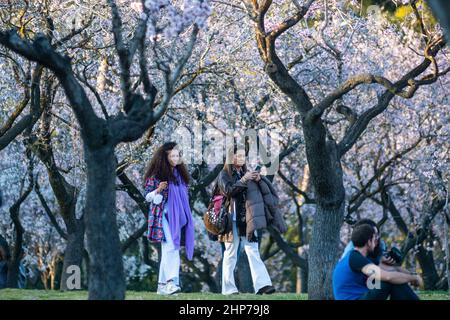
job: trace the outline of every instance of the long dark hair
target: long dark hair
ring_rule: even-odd
[[[177,183],[176,179],[168,159],[168,153],[172,150],[177,146],[177,142],[166,142],[156,150],[156,151],[148,165],[144,177],[144,183],[149,177],[154,176],[161,181],[169,181]],[[181,177],[185,184],[189,184],[190,179],[188,171],[184,163],[181,163],[176,165]]]
[[[245,147],[238,148],[238,145],[235,144],[227,150],[226,159],[223,169],[226,173],[227,172],[230,177],[232,176],[232,171],[234,164],[233,158],[235,154],[236,154],[238,150],[243,149],[247,155],[247,151]],[[245,163],[242,167],[242,169],[244,173],[247,171],[247,167]]]

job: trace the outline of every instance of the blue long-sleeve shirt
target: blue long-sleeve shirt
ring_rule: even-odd
[[[380,251],[378,256],[376,257],[374,257],[368,256],[369,259],[373,261],[376,265],[379,265],[381,261],[381,259],[384,253],[386,252],[387,248],[386,243],[382,240],[380,240]],[[354,250],[354,245],[352,241],[350,241],[345,248],[343,253],[340,259],[341,260],[350,252],[353,250]]]

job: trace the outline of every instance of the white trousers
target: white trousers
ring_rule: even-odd
[[[175,249],[170,230],[168,221],[163,213],[163,229],[166,240],[161,242],[161,259],[159,271],[158,282],[160,284],[164,284],[171,280],[177,285],[179,285],[180,256],[180,250]]]
[[[238,253],[239,244],[243,245],[245,251],[247,255],[251,273],[255,293],[265,286],[272,285],[271,280],[263,261],[261,259],[257,242],[250,242],[244,237],[239,237],[238,235],[235,221],[233,221],[233,243],[225,242],[225,248],[222,269],[222,294],[230,294],[237,293],[238,290],[235,284],[234,273],[239,252]]]

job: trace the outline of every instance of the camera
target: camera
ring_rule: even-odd
[[[398,248],[394,247],[389,251],[387,252],[383,255],[387,258],[392,258],[395,262],[396,264],[400,264],[402,260],[402,254],[400,250]]]

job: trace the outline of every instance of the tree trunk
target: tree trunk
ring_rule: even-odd
[[[307,283],[308,279],[308,274],[307,270],[299,267],[297,267],[296,278],[296,285],[295,292],[298,294],[303,293],[307,293],[308,291]]]
[[[313,186],[316,203],[316,209],[313,219],[312,233],[309,244],[308,261],[308,298],[312,300],[326,300],[333,299],[332,282],[332,273],[338,258],[340,238],[340,229],[344,219],[345,197],[345,191],[343,183],[343,174],[340,162],[340,151],[335,141],[328,135],[322,122],[319,118],[315,121],[304,121],[303,129],[305,140],[306,152],[312,186]]]
[[[215,280],[217,284],[218,291],[219,293],[222,292],[222,274],[223,258],[223,254],[225,250],[225,246],[223,242],[219,242],[219,243],[221,247],[221,257],[217,265],[216,264],[216,269]]]
[[[22,203],[26,198],[32,190],[30,186],[26,192],[16,201],[10,209],[10,216],[14,226],[15,232],[15,241],[11,257],[8,262],[8,266],[6,286],[9,288],[18,288],[19,267],[23,252],[23,239],[24,229],[21,223],[20,218],[20,207]]]
[[[218,263],[216,267],[216,272],[214,278],[217,285],[218,291],[218,293],[221,293],[222,289],[222,270],[223,258],[221,258]]]
[[[308,291],[308,270],[307,268],[297,267],[296,278],[297,276],[296,287],[296,293],[307,293]],[[299,256],[307,261],[308,260],[307,253],[305,253],[303,248],[299,247],[297,251]]]
[[[237,268],[235,269],[235,273],[236,285],[241,293],[254,293],[253,281],[252,280],[250,268],[247,256],[245,250],[241,250],[241,253],[238,253],[239,257],[238,259]]]
[[[424,290],[435,290],[438,282],[439,282],[439,276],[436,270],[432,251],[427,251],[421,244],[416,255],[417,259],[422,270],[422,275],[424,283]]]
[[[9,288],[18,288],[18,284],[19,266],[19,261],[14,259],[12,259],[8,264],[7,278],[6,287]]]
[[[114,154],[114,150],[113,146],[106,144],[94,150],[85,147],[85,159],[87,166],[87,189],[85,213],[84,219],[86,228],[87,248],[89,255],[90,262],[89,271],[89,299],[96,300],[113,300],[124,299],[126,286],[124,276],[122,257],[116,217],[116,194],[115,185],[117,161]]]
[[[332,282],[332,273],[339,256],[339,247],[340,229],[343,222],[344,212],[344,201],[339,208],[327,209],[318,204],[314,217],[313,227],[310,245],[310,249],[308,259],[309,272],[308,283],[308,297],[312,300],[329,300],[333,299]]]
[[[68,229],[67,242],[64,256],[63,269],[61,275],[60,291],[64,291],[68,290],[68,279],[72,274],[71,272],[67,272],[67,269],[71,266],[77,266],[81,269],[84,247],[84,225],[83,220],[75,220],[69,231]]]
[[[300,293],[304,293],[304,294],[308,292],[308,271],[307,269],[301,268],[300,271],[300,277],[301,281],[300,286]]]

